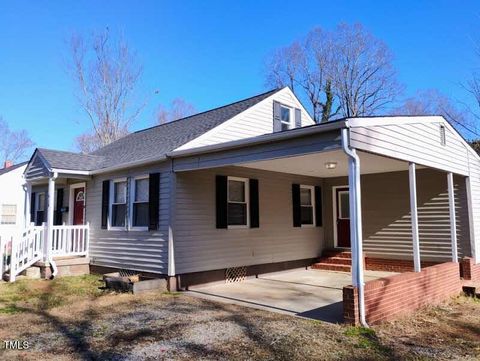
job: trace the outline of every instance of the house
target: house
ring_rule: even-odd
[[[6,161],[2,170],[0,168],[0,184],[2,185],[0,188],[0,235],[6,235],[26,226],[24,223],[25,218],[24,214],[25,204],[25,182],[23,176],[23,174],[27,165],[27,162],[20,163],[15,165],[10,161]]]
[[[46,149],[36,149],[26,168],[28,222],[36,225],[26,231],[12,263],[11,276],[39,260],[51,265],[56,275],[59,263],[55,257],[68,255],[83,259],[93,271],[104,272],[115,269],[133,270],[166,278],[171,288],[183,289],[198,283],[224,279],[238,273],[247,275],[303,266],[344,271],[346,265],[319,258],[327,249],[352,249],[352,285],[344,289],[345,318],[354,323],[380,320],[386,313],[376,295],[380,286],[383,298],[399,293],[392,285],[406,288],[404,280],[370,284],[363,279],[364,269],[392,269],[412,277],[408,293],[421,304],[427,302],[426,287],[434,287],[438,299],[459,291],[461,276],[480,277],[480,158],[452,126],[441,116],[349,118],[316,125],[290,88],[282,88],[179,120],[133,133],[90,154],[82,154]]]

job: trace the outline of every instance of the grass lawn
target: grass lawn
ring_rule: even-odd
[[[423,360],[480,359],[480,302],[466,297],[459,297],[440,307],[422,309],[412,317],[377,326],[369,330],[302,319],[239,306],[213,302],[178,294],[163,294],[155,293],[140,295],[108,293],[100,290],[99,276],[89,276],[61,278],[53,281],[23,280],[13,284],[0,284],[0,360],[155,360],[160,359],[253,360],[396,360],[400,359]],[[5,349],[3,340],[26,340],[30,346],[27,350],[15,351]]]

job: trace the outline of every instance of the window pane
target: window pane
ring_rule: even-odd
[[[124,227],[125,225],[126,205],[124,204],[121,204],[117,205],[112,205],[112,226],[115,227]]]
[[[301,204],[302,205],[312,205],[311,200],[311,189],[305,188],[301,188],[300,192]]]
[[[125,203],[126,201],[126,182],[115,182],[114,185],[114,202],[112,203]]]
[[[340,218],[345,219],[349,219],[349,193],[347,192],[343,192],[339,194],[340,200],[340,210],[339,215],[340,213]]]
[[[241,181],[229,180],[229,186],[228,195],[229,201],[241,202],[245,202],[245,183]]]
[[[147,227],[148,225],[149,219],[148,215],[149,205],[148,203],[135,203],[133,206],[133,226],[136,227]]]
[[[301,209],[301,223],[304,224],[313,224],[313,207],[309,206],[302,206]]]
[[[45,195],[46,194],[42,193],[38,195],[38,201],[37,210],[40,211],[44,211],[45,209]]]
[[[16,205],[2,205],[2,208],[0,212],[1,216],[0,220],[0,224],[16,224]]]
[[[290,123],[290,109],[285,107],[281,107],[280,117],[282,122]]]
[[[281,125],[281,129],[282,131],[289,130],[291,128],[289,123],[283,123],[282,121]]]
[[[145,179],[141,179],[135,180],[135,201],[138,202],[148,202],[149,198],[149,179],[147,178]]]
[[[231,225],[247,225],[247,208],[246,204],[236,203],[229,203],[228,206],[228,224]]]

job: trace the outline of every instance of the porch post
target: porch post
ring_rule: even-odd
[[[480,256],[478,260],[476,256],[478,254],[475,241],[477,235],[475,231],[475,225],[474,223],[473,208],[472,187],[469,175],[465,180],[466,184],[467,201],[468,211],[468,218],[470,234],[470,245],[471,255],[474,260],[478,263],[480,262]]]
[[[454,186],[453,173],[449,172],[447,175],[448,185],[449,205],[450,225],[451,236],[452,258],[452,262],[458,262],[457,238],[456,223],[455,197],[454,190]]]
[[[417,203],[416,175],[416,167],[415,163],[409,162],[409,180],[410,198],[411,216],[412,238],[413,248],[414,268],[415,272],[420,272],[421,268],[419,242],[418,218]]]
[[[48,185],[48,192],[47,215],[47,221],[45,233],[44,252],[44,263],[50,260],[51,247],[53,235],[53,228],[54,208],[55,186],[55,181],[57,177],[56,173],[49,178]]]
[[[24,216],[25,222],[24,226],[25,228],[29,227],[30,223],[32,222],[31,217],[31,201],[32,187],[31,183],[27,182],[26,181],[25,190],[25,207]]]

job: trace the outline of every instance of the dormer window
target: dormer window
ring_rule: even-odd
[[[282,131],[292,129],[294,128],[294,125],[292,113],[292,109],[283,105],[280,105],[280,113],[281,129]]]

